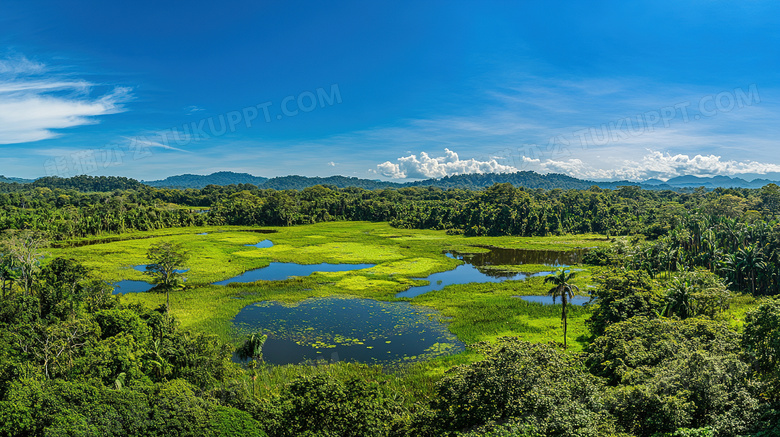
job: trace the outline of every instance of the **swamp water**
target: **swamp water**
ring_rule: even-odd
[[[254,244],[250,244],[244,245],[249,247],[264,248],[268,248],[273,247],[273,244],[271,240],[266,239]]]
[[[527,273],[489,268],[493,266],[501,266],[531,264],[537,264],[548,265],[552,267],[564,267],[579,262],[586,250],[558,251],[553,251],[518,249],[511,249],[492,247],[487,247],[491,251],[483,253],[468,253],[446,252],[447,257],[463,260],[465,264],[458,266],[452,270],[433,274],[425,278],[413,278],[430,281],[428,285],[412,287],[394,296],[399,298],[403,297],[412,298],[431,291],[440,290],[449,285],[458,284],[500,282],[508,280],[523,280],[529,277],[548,276],[553,271],[547,271],[535,273]]]
[[[112,294],[139,293],[149,291],[155,285],[144,281],[136,280],[123,280],[112,284],[114,289]]]
[[[388,364],[417,361],[463,351],[466,347],[448,329],[447,324],[440,322],[438,312],[413,306],[406,302],[383,302],[367,299],[329,297],[304,300],[296,306],[285,306],[275,302],[264,301],[246,307],[232,320],[239,333],[259,332],[269,336],[263,348],[263,357],[266,363],[278,365],[299,363],[312,360],[347,361]]]

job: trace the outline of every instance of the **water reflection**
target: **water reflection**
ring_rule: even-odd
[[[428,285],[412,287],[402,292],[396,294],[396,297],[403,297],[412,298],[431,291],[440,290],[449,285],[473,283],[495,283],[510,280],[524,280],[530,277],[543,276],[549,275],[553,271],[546,271],[535,273],[526,273],[489,268],[495,266],[516,266],[526,264],[540,264],[555,267],[564,267],[579,262],[586,251],[582,249],[567,251],[549,251],[521,249],[511,249],[483,246],[479,246],[489,248],[490,252],[480,253],[462,253],[451,251],[444,253],[448,257],[462,260],[466,263],[452,270],[433,274],[425,278],[414,278],[430,281]]]

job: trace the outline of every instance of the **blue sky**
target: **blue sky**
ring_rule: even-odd
[[[0,5],[0,174],[27,178],[49,175],[121,175],[149,181],[176,174],[231,170],[269,177],[293,174],[312,176],[341,175],[400,181],[470,172],[533,170],[600,180],[666,178],[684,174],[780,178],[779,131],[780,4],[771,1],[607,2],[451,2],[359,1],[330,4],[297,1],[191,2],[147,1],[121,2],[9,0]]]

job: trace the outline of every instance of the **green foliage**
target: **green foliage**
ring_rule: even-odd
[[[501,423],[510,420],[530,427],[539,435],[600,435],[611,430],[611,419],[602,412],[603,387],[597,379],[590,375],[576,356],[562,352],[548,345],[526,343],[513,338],[504,338],[495,345],[485,344],[477,345],[478,350],[486,358],[473,364],[459,366],[451,369],[439,384],[438,395],[432,402],[433,417],[419,419],[418,426],[423,427],[426,422],[432,419],[443,434],[449,435],[493,422]]]
[[[147,257],[150,262],[146,267],[146,273],[153,277],[153,283],[157,284],[162,290],[169,290],[182,287],[185,279],[180,271],[186,267],[186,263],[188,259],[188,253],[178,244],[165,241],[151,245],[147,252]]]
[[[556,298],[560,297],[562,306],[563,342],[564,349],[567,348],[567,340],[566,336],[567,332],[567,304],[568,300],[573,298],[579,291],[578,287],[570,283],[572,279],[576,276],[576,272],[572,272],[560,267],[555,273],[550,275],[545,278],[545,284],[555,284],[547,293],[550,295],[555,303]]]
[[[74,318],[84,297],[84,287],[82,283],[90,272],[84,266],[72,259],[58,257],[42,268],[39,278],[46,284],[40,287],[39,294],[41,317],[46,318],[51,316],[63,319],[67,317]]]
[[[599,285],[591,294],[595,298],[592,317],[587,321],[593,335],[600,336],[610,325],[639,316],[649,318],[656,318],[661,305],[662,299],[660,293],[655,287],[649,276],[645,272],[639,271],[613,270],[605,273],[598,277]]]
[[[357,379],[350,379],[345,381],[329,379],[320,374],[310,377],[304,377],[291,382],[277,399],[272,399],[266,408],[264,422],[268,433],[277,437],[292,436],[341,436],[345,437],[384,436],[390,433],[393,417],[399,407],[397,403],[381,384]]]
[[[647,369],[648,374],[641,384],[619,386],[613,390],[607,403],[618,424],[628,432],[640,436],[649,436],[658,432],[673,432],[680,428],[697,428],[712,427],[714,435],[731,436],[743,435],[751,429],[760,416],[760,404],[755,395],[756,388],[752,382],[749,367],[735,354],[713,354],[703,351],[684,351],[656,366]]]
[[[236,351],[238,357],[243,360],[252,359],[256,361],[262,361],[262,348],[268,336],[257,333],[252,333]]]
[[[780,299],[776,299],[764,301],[756,310],[747,313],[742,340],[743,352],[746,360],[763,380],[768,384],[767,390],[764,395],[776,402],[780,400]]]
[[[739,337],[726,323],[696,318],[680,320],[635,317],[609,326],[602,335],[592,341],[588,348],[586,362],[592,373],[605,378],[609,384],[639,384],[659,364],[680,354],[699,350],[703,350],[716,354],[736,353],[739,349]]]

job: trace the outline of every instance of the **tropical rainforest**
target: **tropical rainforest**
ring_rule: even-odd
[[[43,178],[28,184],[0,183],[0,281],[0,435],[81,436],[93,435],[446,436],[699,436],[780,435],[780,189],[771,184],[759,189],[644,190],[633,185],[612,189],[529,189],[501,183],[479,190],[429,187],[365,188],[322,185],[295,190],[278,190],[245,184],[188,189],[153,188],[128,179],[78,177],[69,179]],[[451,313],[451,331],[468,343],[465,352],[391,367],[355,362],[270,365],[263,362],[263,338],[255,335],[239,337],[202,328],[183,307],[187,298],[201,306],[220,292],[229,306],[266,285],[201,289],[195,272],[191,281],[156,280],[157,287],[138,296],[116,295],[101,268],[122,241],[170,238],[175,230],[273,227],[302,254],[304,235],[283,232],[333,224],[347,234],[352,225],[358,242],[369,241],[374,222],[409,235],[409,241],[386,236],[394,251],[442,252],[426,240],[495,246],[554,241],[559,246],[593,240],[580,263],[569,268],[581,276],[563,275],[553,288],[559,297],[576,289],[591,300],[582,308],[535,304],[533,312],[575,332],[558,340],[534,341],[504,312],[485,307],[475,313],[478,297],[517,309],[517,281],[457,289],[406,300]],[[160,261],[160,245],[149,245],[150,276],[162,271],[173,278],[186,259],[173,244],[165,246],[170,265]],[[388,273],[355,286],[354,296],[368,296],[374,283],[389,290],[410,284]],[[316,293],[318,284],[305,279],[280,281],[276,299],[284,300],[285,286],[299,293]],[[107,248],[94,263],[76,248],[92,244]],[[527,285],[548,291],[544,278],[532,278]],[[393,292],[378,297],[392,302]]]

